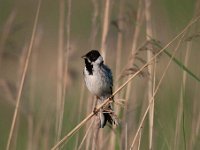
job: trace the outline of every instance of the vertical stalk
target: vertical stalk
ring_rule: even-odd
[[[136,140],[142,127],[142,126],[147,115],[151,106],[151,103],[155,100],[154,98],[164,78],[171,63],[178,49],[179,48],[185,34],[185,30],[186,32],[187,30],[194,22],[191,23],[183,29],[181,33],[180,33],[174,38],[154,56],[150,60],[147,64],[149,64],[160,54],[170,45],[178,38],[180,37],[180,38],[174,50],[170,60],[169,61],[163,72],[163,73],[155,89],[151,99],[150,98],[150,102],[147,107],[145,111],[144,115],[143,115],[137,130],[132,142],[131,147],[130,145],[130,150],[132,150],[134,148]],[[149,65],[145,65],[147,66]]]
[[[184,127],[184,122],[181,121],[183,121],[184,113],[183,115],[184,111],[184,107],[183,103],[185,95],[186,78],[187,73],[184,70],[183,73],[182,82],[180,94],[180,99],[178,107],[177,115],[176,126],[175,132],[174,145],[174,150],[179,149],[180,149],[179,145],[180,141],[180,137],[181,129],[185,128]],[[188,64],[189,54],[191,49],[192,43],[190,40],[189,42],[187,42],[186,52],[184,60],[184,64],[187,68]],[[184,142],[186,142],[184,138],[185,138],[184,135],[184,130],[183,133],[184,144],[187,144]],[[184,149],[186,149],[186,146],[184,145],[185,146]],[[183,126],[183,127],[181,126],[182,124]]]
[[[106,41],[108,30],[109,25],[109,21],[110,9],[109,10],[110,6],[110,0],[105,0],[105,7],[103,21],[103,29],[102,34],[101,47],[101,51],[102,57],[104,58],[104,62],[106,59]]]
[[[38,3],[36,15],[35,17],[33,29],[30,43],[27,56],[25,61],[25,65],[22,73],[22,76],[18,91],[16,101],[16,105],[12,121],[12,123],[8,139],[7,143],[6,150],[9,150],[10,148],[11,141],[13,137],[13,134],[16,123],[16,118],[17,120],[20,104],[21,100],[21,96],[22,92],[25,79],[28,67],[31,54],[34,40],[35,39],[35,35],[38,22],[39,15],[41,3],[41,0],[39,0]]]
[[[151,9],[151,4],[152,4],[151,0],[145,0],[145,7],[146,25],[146,37],[147,41],[150,41],[153,36],[152,20]],[[155,59],[153,63],[153,64],[148,66],[148,70],[150,78],[148,81],[148,98],[149,104],[154,92],[154,79],[155,79],[154,75],[154,71]],[[151,150],[152,149],[153,129],[154,110],[154,99],[150,106],[149,111],[149,150]],[[152,49],[152,45],[149,44],[147,48],[147,61],[151,60],[151,59],[153,56],[153,52],[151,51]]]
[[[104,60],[105,63],[106,59],[106,42],[108,31],[109,24],[110,10],[110,1],[112,0],[105,0],[104,3],[105,1],[105,6],[103,20],[102,38],[101,41],[101,54]],[[95,126],[97,127],[94,127],[94,134],[96,133],[98,135],[94,135],[93,139],[93,145],[95,144],[99,144],[95,146],[95,149],[101,149],[102,145],[103,147],[102,141],[103,143],[103,132],[100,132],[99,129],[98,119],[96,117],[94,125]]]
[[[142,0],[139,0],[138,3],[137,15],[136,20],[135,30],[133,35],[133,39],[131,53],[130,62],[129,60],[128,68],[132,66],[133,65],[135,60],[134,57],[135,56],[138,43],[139,35],[141,28],[141,27],[143,20],[143,11]],[[126,120],[127,114],[128,104],[130,99],[132,83],[130,83],[132,82],[128,83],[126,90],[125,96],[126,102],[127,103],[125,107],[123,115],[123,120],[122,125],[123,127],[126,123],[127,125],[127,118]],[[121,145],[121,149],[125,149],[125,142],[126,144],[125,137],[125,132],[122,127],[122,132],[121,139],[122,143]]]
[[[94,119],[93,133],[92,146],[92,150],[97,150],[101,149],[101,143],[103,143],[103,141],[100,141],[99,138],[99,134],[100,130],[99,125],[100,121],[98,116],[94,116],[93,120]],[[100,139],[103,140],[103,139],[104,138]]]
[[[93,5],[92,21],[92,29],[90,34],[91,48],[92,49],[93,49],[96,43],[95,43],[98,31],[98,26],[97,19],[99,15],[99,5],[97,0],[91,0]]]
[[[117,22],[119,27],[118,31],[117,40],[116,59],[115,73],[115,77],[117,77],[119,75],[121,67],[121,56],[123,37],[123,23],[121,19],[122,19],[123,15],[124,4],[124,0],[120,0],[119,5],[119,11],[118,18],[118,22]],[[112,150],[114,150],[116,145],[116,136],[115,132],[111,132],[110,145],[109,149]],[[119,106],[115,107],[113,105],[116,114],[119,114],[120,108]],[[119,82],[116,82],[115,86],[115,90],[119,88]],[[119,97],[119,95],[117,95],[116,94],[115,99],[118,99]],[[113,128],[115,128],[114,126]]]
[[[61,121],[62,115],[62,105],[63,87],[63,83],[64,75],[63,77],[64,60],[63,55],[64,57],[64,27],[65,5],[64,0],[59,0],[59,24],[58,47],[58,64],[57,77],[57,96],[56,113],[56,142],[60,139],[62,127],[62,119]]]
[[[192,127],[190,136],[187,149],[194,149],[195,143],[196,142],[198,138],[197,137],[199,136],[200,118],[199,106],[199,102],[198,100],[194,100],[193,104],[192,125],[191,125]],[[200,0],[197,0],[195,6],[194,16],[193,18],[197,17],[199,15],[200,11]],[[197,82],[194,89],[195,93],[194,91],[195,94],[194,94],[197,99],[199,98],[197,93],[199,93],[198,83]],[[190,51],[192,50],[192,41],[188,41],[186,46],[189,52]],[[199,27],[199,23],[198,21],[195,25],[194,30],[194,32],[197,32]],[[194,134],[195,133],[197,134]]]
[[[69,57],[70,49],[70,38],[71,22],[71,0],[68,0],[67,3],[68,8],[66,9],[68,9],[67,14],[67,24],[66,31],[67,37],[66,41],[67,39],[66,48],[66,54],[64,51],[64,38],[63,39],[63,43],[62,41],[63,47],[62,46],[63,50],[63,76],[62,74],[63,79],[62,86],[63,84],[62,89],[62,93],[60,111],[59,130],[59,138],[60,138],[62,130],[63,119],[64,111],[65,102],[66,92],[66,85],[68,77],[67,78],[68,74]],[[64,22],[63,25],[64,27]],[[64,37],[64,35],[62,36]]]
[[[70,38],[71,20],[71,0],[68,0],[67,3],[68,8],[67,9],[67,22],[66,35],[67,33],[66,54],[64,51],[64,41],[65,15],[65,4],[64,0],[60,0],[60,13],[59,32],[59,48],[58,57],[58,77],[57,96],[58,100],[57,107],[57,117],[58,121],[57,134],[57,140],[59,140],[61,136],[63,120],[64,110],[65,103],[66,89],[66,84],[68,77],[67,78],[68,72],[68,66],[70,47]]]
[[[75,149],[80,150],[82,149],[82,146],[86,138],[91,130],[90,130],[93,124],[94,120],[93,120],[88,127],[84,136],[78,148]]]
[[[92,50],[95,45],[95,43],[98,31],[98,26],[97,19],[99,15],[99,1],[95,0],[92,0],[93,8],[92,24],[92,28],[90,36],[91,44],[90,46]],[[90,145],[94,145],[93,144],[94,141],[91,140],[94,135],[95,134],[91,134],[94,133],[95,128],[93,127],[91,132],[89,132],[89,134],[86,140],[85,149],[89,149]],[[91,106],[93,108],[95,107],[94,103],[94,99],[90,97],[92,96],[90,94],[87,99],[87,112],[88,114],[91,110]],[[88,122],[86,126],[89,126],[89,124]],[[95,123],[93,123],[93,126],[95,126]],[[95,122],[95,119],[92,121]]]
[[[34,113],[33,115],[34,109],[35,97],[35,93],[36,85],[35,87],[36,77],[36,68],[37,64],[38,50],[41,39],[42,34],[41,30],[38,30],[36,34],[34,45],[33,49],[34,48],[35,49],[32,54],[31,60],[31,64],[30,69],[31,67],[30,78],[30,100],[29,105],[28,122],[28,136],[27,149],[30,150],[34,149],[34,145],[36,145],[39,143],[35,143],[34,139],[33,141],[34,129]]]
[[[84,99],[85,87],[84,89],[85,86],[83,82],[82,81],[81,86],[80,98],[79,102],[78,117],[77,121],[80,122],[80,120],[82,112],[83,108],[82,110],[83,106],[84,102],[83,104]],[[75,145],[76,149],[78,149],[79,135],[80,137],[79,132],[76,137],[76,147]]]
[[[140,150],[141,141],[142,131],[142,127],[139,132],[138,144],[137,149],[138,150]]]
[[[19,62],[18,75],[18,77],[16,85],[17,89],[19,89],[21,76],[23,71],[26,58],[27,54],[27,48],[25,45],[24,48],[23,47]],[[17,118],[15,127],[14,131],[15,130],[13,134],[12,145],[13,146],[9,149],[16,149],[17,143],[17,139],[19,130],[20,122],[20,114]],[[18,111],[20,111],[22,107],[20,108],[19,108],[20,110]]]

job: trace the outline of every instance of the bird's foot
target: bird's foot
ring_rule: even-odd
[[[110,96],[112,97],[109,97],[109,100],[112,102],[114,102],[114,96]]]
[[[93,112],[96,116],[98,113],[98,111],[96,107],[94,107]]]

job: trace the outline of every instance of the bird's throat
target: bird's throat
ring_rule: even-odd
[[[85,58],[85,63],[87,71],[88,71],[89,75],[93,75],[93,65],[86,59]]]

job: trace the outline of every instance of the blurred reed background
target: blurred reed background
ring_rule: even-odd
[[[85,1],[71,0],[15,0],[1,0],[0,11],[0,149],[23,150],[45,150],[50,149],[55,145],[93,110],[94,104],[94,99],[85,87],[82,74],[84,63],[81,56],[92,49],[98,49],[105,58],[105,62],[112,69],[114,78],[114,92],[144,65],[148,64],[131,82],[115,95],[115,111],[119,115],[120,125],[114,128],[107,126],[99,131],[99,142],[94,143],[93,117],[59,148],[64,149],[86,150],[95,148],[107,150],[125,150],[129,149],[140,150],[200,150],[200,99],[200,81],[199,52],[200,32],[199,24],[200,6],[200,0],[100,0],[89,0]],[[179,34],[175,40],[172,39]],[[159,50],[164,50],[159,54]],[[156,58],[151,61],[152,57]]]

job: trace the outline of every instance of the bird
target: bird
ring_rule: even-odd
[[[113,80],[112,72],[110,68],[104,64],[104,62],[103,58],[99,52],[98,50],[92,50],[82,56],[85,62],[85,66],[83,70],[83,73],[86,86],[92,95],[96,96],[97,101],[96,104],[100,104],[106,99],[111,97],[112,96]],[[107,121],[112,125],[118,125],[118,122],[115,114],[111,105],[110,103],[106,108],[101,108],[99,112],[99,116],[100,120],[99,127],[103,129],[107,122]]]

